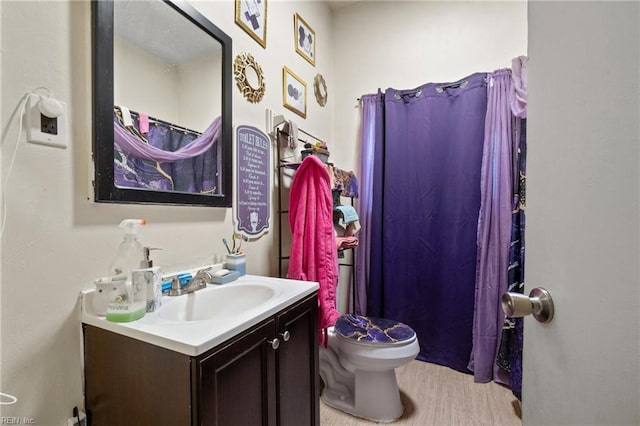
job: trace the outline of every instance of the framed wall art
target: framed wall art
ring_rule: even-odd
[[[283,69],[283,105],[287,108],[303,118],[306,118],[307,92],[307,84],[297,75],[286,66]]]
[[[266,48],[266,43],[267,9],[267,0],[235,0],[235,22],[256,41],[264,48]]]
[[[295,51],[299,54],[315,67],[316,61],[316,36],[315,32],[300,15],[296,13],[294,16],[294,35]]]

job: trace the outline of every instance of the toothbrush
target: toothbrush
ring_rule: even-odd
[[[240,253],[242,245],[243,239],[241,235],[238,235],[240,241],[238,246],[237,251],[236,253]]]
[[[231,251],[227,243],[227,241],[224,237],[222,240],[222,241],[227,250],[228,253],[231,254]]]
[[[239,234],[234,234],[235,237],[240,241],[236,251],[234,248],[234,252],[238,254],[240,254],[243,240],[244,241],[249,241],[249,238],[243,235],[238,233]]]

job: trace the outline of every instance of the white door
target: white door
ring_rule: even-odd
[[[556,314],[552,323],[544,326],[530,317],[525,319],[523,393],[523,424],[528,425],[623,425],[640,425],[639,258],[639,154],[640,8],[638,2],[553,2],[529,1],[529,103],[526,248],[526,290],[539,286],[547,288],[555,300]]]

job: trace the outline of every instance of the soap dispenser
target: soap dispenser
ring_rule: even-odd
[[[143,219],[125,219],[120,223],[119,227],[124,230],[124,239],[119,247],[117,255],[110,267],[108,276],[111,282],[106,315],[107,320],[115,322],[127,322],[136,320],[144,316],[146,309],[146,288],[133,285],[132,276],[132,271],[138,268],[144,256],[142,246],[138,240],[138,235],[142,226],[147,222]]]
[[[161,271],[159,267],[154,267],[153,262],[150,258],[150,250],[161,250],[156,248],[143,247],[143,258],[140,264],[140,268],[132,271],[133,286],[142,289],[146,292],[146,312],[152,312],[158,309],[161,305],[162,292],[161,288],[162,286]]]

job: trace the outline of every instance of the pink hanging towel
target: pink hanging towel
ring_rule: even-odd
[[[336,309],[336,289],[338,281],[338,263],[333,222],[333,202],[329,175],[324,164],[314,155],[306,157],[296,172],[291,187],[289,205],[289,219],[292,237],[288,277],[292,279],[319,282],[319,341],[323,342],[323,330],[333,325],[340,315]]]

